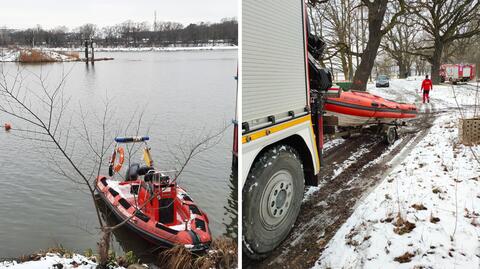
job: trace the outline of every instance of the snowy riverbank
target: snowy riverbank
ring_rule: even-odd
[[[190,51],[208,51],[237,50],[238,46],[201,46],[197,47],[143,47],[139,48],[121,47],[101,47],[95,48],[95,52],[167,52]],[[60,62],[71,61],[79,61],[79,55],[83,55],[84,47],[68,48],[46,48],[36,47],[32,49],[41,53],[47,58],[52,59],[49,61],[56,61]],[[21,61],[21,53],[32,50],[31,48],[0,48],[0,62],[17,62]]]
[[[177,246],[158,252],[159,248],[155,247],[152,252],[144,252],[140,254],[149,261],[146,265],[133,251],[129,251],[121,255],[117,255],[113,252],[109,252],[107,266],[110,269],[119,269],[172,268],[221,268],[232,269],[238,267],[238,258],[237,241],[227,237],[221,236],[212,240],[209,250],[204,253],[192,252],[181,246]],[[74,253],[61,247],[57,247],[27,255],[22,256],[16,259],[10,259],[0,258],[0,269],[69,269],[73,268],[88,269],[96,268],[98,259],[91,249],[86,250],[84,255]]]
[[[60,51],[56,51],[44,49],[0,49],[0,62],[23,62],[27,63],[42,62],[65,62],[80,61],[79,54],[74,52]]]
[[[38,256],[38,259],[33,260],[20,263],[13,261],[8,261],[0,262],[0,269],[41,269],[45,268],[60,269],[69,269],[73,268],[82,269],[93,269],[97,267],[97,263],[86,257],[81,255],[75,254],[71,257],[67,256],[63,256],[59,254],[55,253],[48,253],[43,256]],[[125,267],[111,267],[117,269],[121,269]]]
[[[424,105],[418,104],[419,96],[415,91],[422,80],[394,80],[390,89],[376,89],[371,86],[370,91],[386,97],[399,95],[409,102],[417,102],[421,112],[427,111],[438,115],[431,128],[400,163],[394,159],[387,164],[391,169],[380,184],[358,204],[354,212],[332,238],[319,258],[314,268],[480,268],[480,165],[474,157],[480,155],[480,146],[468,147],[458,143],[458,127],[460,115],[456,107],[455,95],[464,112],[472,112],[468,107],[474,104],[476,90],[466,85],[459,85],[453,88],[449,85],[436,86],[431,94],[432,103]]]
[[[95,51],[104,52],[146,52],[150,51],[159,52],[165,52],[188,51],[200,51],[223,50],[235,50],[239,48],[236,46],[202,46],[198,47],[149,47],[135,48],[113,47],[111,48],[107,47],[103,47],[95,48]],[[83,49],[79,47],[78,51],[83,51]]]

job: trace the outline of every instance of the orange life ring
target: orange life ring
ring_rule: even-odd
[[[118,147],[112,156],[111,164],[113,165],[113,171],[115,172],[119,172],[121,169],[124,162],[124,151],[123,147]],[[119,158],[118,163],[115,164],[116,157],[116,153],[120,154],[119,155]]]

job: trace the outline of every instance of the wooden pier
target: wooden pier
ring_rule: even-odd
[[[97,61],[104,61],[113,60],[113,58],[109,57],[95,58],[94,46],[94,42],[93,39],[85,39],[84,41],[84,45],[85,49],[84,50],[85,54],[85,58],[81,59],[81,61],[84,61],[87,65],[90,61],[91,64],[93,64]]]

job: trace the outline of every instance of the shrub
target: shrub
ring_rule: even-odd
[[[19,61],[25,63],[29,63],[48,62],[53,62],[56,60],[52,58],[45,54],[40,51],[31,49],[32,50],[21,50],[20,52]]]
[[[176,246],[170,249],[160,252],[157,264],[163,268],[194,269],[221,268],[227,269],[230,268],[236,268],[238,263],[237,248],[236,242],[232,239],[224,237],[221,237],[213,240],[210,249],[202,255],[191,252],[182,246]]]

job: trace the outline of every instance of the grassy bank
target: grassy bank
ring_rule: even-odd
[[[183,247],[176,247],[162,252],[158,254],[158,259],[156,265],[162,268],[170,268],[193,269],[200,268],[198,269],[219,268],[238,268],[238,250],[236,241],[229,238],[222,237],[213,240],[211,247],[204,255],[195,254],[190,252]]]
[[[60,52],[44,51],[33,49],[21,49],[19,56],[18,61],[24,63],[34,63],[51,62],[74,61],[80,61],[79,52]]]

